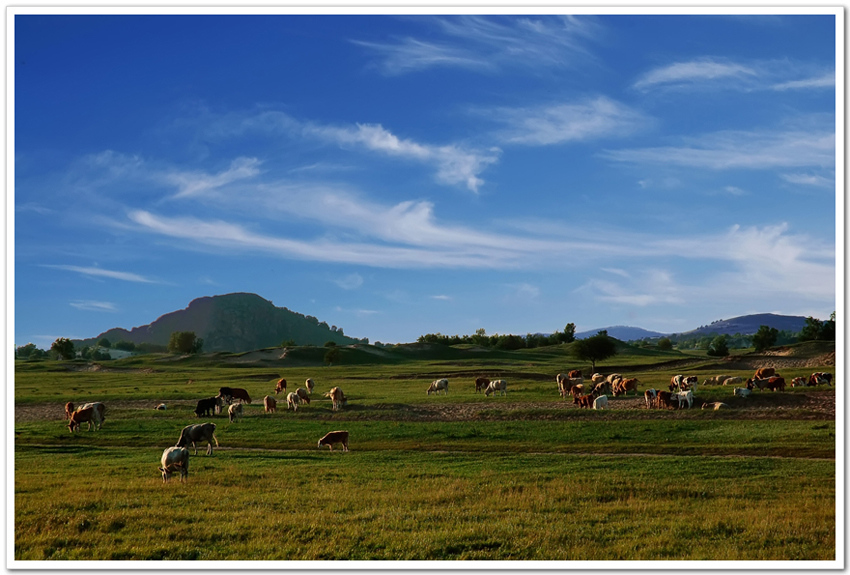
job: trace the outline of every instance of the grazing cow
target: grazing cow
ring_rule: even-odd
[[[691,408],[693,404],[693,393],[690,389],[686,391],[681,391],[675,394],[674,394],[678,400],[679,408],[682,408],[684,404],[688,404],[688,408]]]
[[[264,412],[267,413],[276,412],[276,400],[272,397],[268,395],[264,397]]]
[[[287,380],[282,378],[277,381],[275,388],[275,393],[276,395],[282,392],[285,392],[287,388]]]
[[[595,385],[592,390],[592,394],[596,396],[603,395],[612,395],[612,388],[611,384],[603,380]]]
[[[499,393],[502,395],[506,395],[506,380],[495,380],[490,382],[490,383],[485,391],[485,396],[489,396],[492,392],[494,394]]]
[[[775,368],[768,367],[766,368],[761,368],[757,369],[752,379],[765,379],[777,375],[775,372]]]
[[[299,397],[301,399],[302,403],[305,403],[309,405],[310,401],[308,391],[303,388],[297,388],[296,393]]]
[[[251,399],[248,393],[245,389],[239,388],[221,387],[218,395],[227,403],[230,404],[233,399],[239,399],[247,403],[251,404]]]
[[[809,386],[815,386],[823,384],[831,386],[832,374],[823,372],[814,372],[809,378]]]
[[[669,384],[669,389],[671,392],[675,390],[680,388],[681,384],[684,379],[684,375],[679,374],[679,375],[672,376],[670,386]]]
[[[93,424],[96,431],[100,426],[96,409],[93,407],[88,407],[86,408],[80,408],[72,413],[68,424],[69,430],[72,433],[80,427],[81,423],[88,423],[88,430],[91,431]]]
[[[298,405],[300,404],[301,400],[300,396],[295,392],[289,392],[286,397],[287,403],[287,410],[291,409],[295,412],[297,412]]]
[[[698,383],[698,376],[689,376],[685,377],[681,384],[680,388],[683,390],[691,390],[696,392]]]
[[[703,385],[720,385],[724,381],[730,377],[729,375],[717,375],[709,377],[704,380]]]
[[[741,397],[745,398],[749,396],[751,394],[751,390],[746,388],[741,388],[737,387],[733,389],[733,395],[737,397]]]
[[[341,443],[343,447],[343,451],[349,451],[348,445],[349,437],[349,431],[334,431],[328,433],[320,439],[318,441],[317,447],[320,448],[327,445],[331,452],[333,449],[332,444]]]
[[[562,397],[566,398],[567,395],[571,393],[574,388],[579,387],[580,390],[583,390],[583,378],[563,378],[559,383],[559,392]]]
[[[559,394],[564,388],[564,384],[568,378],[566,375],[560,373],[556,375],[556,383],[559,390]]]
[[[167,409],[166,404],[162,403],[157,405],[156,405],[154,409],[157,410],[163,410],[163,411]]]
[[[791,384],[790,384],[792,388],[795,387],[804,387],[808,386],[808,381],[803,377],[796,377],[792,379]]]
[[[767,386],[768,388],[769,378],[759,379],[755,378],[747,379],[747,385],[748,389],[752,389],[756,387],[761,391]]]
[[[195,451],[195,455],[197,455],[197,448],[196,444],[204,441],[208,441],[207,455],[212,456],[213,452],[212,442],[215,442],[216,447],[220,446],[214,434],[217,425],[213,423],[203,423],[201,424],[195,424],[184,427],[176,445],[178,447],[187,447],[191,444]]]
[[[657,396],[656,403],[660,408],[662,404],[666,407],[678,407],[678,402],[676,399],[674,402],[674,394],[671,392],[662,390],[657,392]]]
[[[490,379],[483,377],[479,377],[475,379],[475,392],[478,393],[486,389],[490,382]]]
[[[338,387],[333,387],[330,391],[324,394],[324,397],[329,397],[332,401],[332,410],[335,411],[339,410],[341,406],[347,402],[344,395],[343,391]]]
[[[594,384],[598,384],[602,382],[606,381],[606,379],[604,375],[598,373],[594,373],[591,377],[591,379]]]
[[[74,411],[74,404],[71,402],[67,402],[65,405],[65,418],[69,420],[71,419],[71,416]]]
[[[573,385],[570,389],[570,394],[574,397],[584,394],[584,385],[582,384],[576,384],[578,385]]]
[[[582,374],[581,370],[573,370],[569,371],[568,376],[570,378],[579,378],[583,377]]]
[[[739,385],[743,383],[743,379],[740,377],[730,377],[723,380],[722,385],[726,386],[731,385]]]
[[[620,374],[610,374],[607,378],[608,383],[614,385],[616,381],[623,379],[623,376]]]
[[[593,410],[602,410],[608,408],[608,399],[606,395],[602,395],[595,398],[593,402]]]
[[[158,469],[161,470],[163,482],[168,482],[172,473],[176,471],[180,471],[180,478],[181,482],[187,481],[188,477],[189,463],[189,450],[184,447],[170,447],[164,450],[161,459],[161,467]]]
[[[305,384],[308,394],[312,394],[314,389],[314,382],[311,378],[307,378],[309,379],[306,379]]]
[[[727,404],[720,402],[712,402],[710,403],[703,403],[701,409],[709,409],[718,410],[722,408],[730,408]]]
[[[780,376],[775,376],[768,379],[767,387],[773,391],[784,391],[786,384],[785,379]]]
[[[657,399],[657,391],[653,388],[645,390],[644,396],[647,409],[650,409],[655,403]]]
[[[229,420],[230,424],[239,419],[243,416],[243,404],[240,402],[235,404],[231,404],[228,409]]]
[[[447,392],[449,383],[448,379],[440,379],[432,382],[426,392],[429,396],[432,392],[438,394],[441,389],[447,396]]]
[[[638,391],[637,387],[639,382],[637,378],[620,379],[614,386],[613,393],[614,396],[623,395],[628,393],[628,391],[634,391],[636,395]]]
[[[199,400],[194,411],[197,417],[210,416],[216,411],[216,408],[221,409],[222,405],[222,399],[217,396]]]
[[[581,408],[592,408],[594,399],[593,395],[586,395],[580,396],[578,395],[574,397],[573,403]]]

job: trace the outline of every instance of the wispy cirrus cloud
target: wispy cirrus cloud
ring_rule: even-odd
[[[614,161],[638,164],[657,164],[716,170],[739,169],[763,169],[797,167],[832,167],[835,160],[835,135],[833,131],[821,127],[808,130],[723,131],[692,138],[682,138],[680,145],[602,151],[602,156]]]
[[[592,58],[585,44],[598,38],[603,29],[595,17],[554,16],[515,18],[467,15],[439,18],[430,20],[434,25],[426,40],[409,36],[388,42],[353,40],[353,43],[373,51],[381,57],[378,67],[385,75],[399,75],[436,67],[459,67],[482,73],[493,73],[503,68],[520,66],[528,71],[545,67],[570,67],[585,63]],[[442,34],[434,40],[434,34]]]
[[[650,120],[639,112],[623,104],[602,96],[576,103],[554,104],[523,108],[500,108],[487,112],[487,116],[505,124],[506,128],[497,132],[496,137],[505,143],[509,144],[543,146],[615,136],[620,137],[628,135],[649,124]]]
[[[818,88],[834,88],[835,84],[835,73],[829,73],[814,77],[795,80],[790,80],[772,85],[771,89],[779,91]]]
[[[364,281],[363,277],[359,274],[353,273],[345,276],[346,277],[339,278],[333,281],[341,288],[347,290],[354,290],[359,288],[363,285]]]
[[[104,269],[97,267],[89,267],[69,265],[51,265],[45,264],[40,267],[56,269],[78,273],[90,277],[105,278],[138,283],[159,283],[136,273]]]
[[[181,198],[199,195],[209,190],[219,188],[236,181],[255,177],[260,173],[259,166],[262,162],[256,158],[241,157],[232,161],[229,168],[214,175],[210,175],[200,171],[173,171],[161,175],[160,179],[164,182],[178,188],[178,192],[173,198]]]
[[[633,85],[635,89],[645,91],[651,88],[662,87],[675,87],[692,86],[710,81],[721,80],[754,78],[759,75],[758,71],[752,67],[727,61],[720,61],[707,58],[685,62],[678,62],[656,68],[642,75]]]
[[[835,182],[833,177],[825,177],[821,175],[800,173],[790,173],[788,174],[781,174],[780,177],[789,183],[810,186],[821,187],[830,189],[835,187]]]
[[[114,303],[110,302],[84,300],[79,301],[74,301],[70,302],[71,307],[84,311],[111,312],[117,312],[118,310]]]

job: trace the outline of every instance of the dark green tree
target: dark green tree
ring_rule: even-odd
[[[336,342],[332,341],[327,341],[326,343],[325,341],[324,347],[335,347],[337,346]]]
[[[823,322],[811,316],[806,318],[806,324],[801,331],[798,337],[799,342],[818,340],[823,327]]]
[[[128,351],[134,351],[136,348],[136,343],[124,340],[120,340],[114,344],[113,348],[117,350]]]
[[[324,363],[329,366],[339,362],[340,356],[340,349],[334,345],[335,346],[330,346],[324,356]]]
[[[96,345],[105,348],[111,348],[111,343],[106,337],[99,339]]]
[[[729,354],[728,341],[728,336],[724,335],[720,335],[715,337],[708,346],[707,355],[715,357],[724,357]]]
[[[28,344],[16,348],[16,357],[22,359],[28,359],[37,349],[34,343],[28,343]]]
[[[779,330],[770,327],[766,325],[761,325],[756,334],[752,337],[752,341],[755,351],[760,352],[776,345],[777,340],[779,336]]]
[[[607,335],[607,331],[603,330],[594,336],[578,340],[573,343],[572,352],[580,361],[590,361],[592,366],[591,368],[592,372],[596,372],[596,362],[604,360],[616,354],[617,350],[614,340]]]
[[[296,343],[294,339],[290,338],[281,342],[280,347],[295,347]]]
[[[673,349],[673,344],[670,339],[665,337],[658,340],[657,345],[657,349],[664,351],[669,351]]]
[[[169,352],[174,353],[190,354],[199,353],[203,347],[203,339],[196,337],[196,333],[189,331],[184,332],[172,332],[167,348]]]
[[[563,334],[564,334],[564,343],[572,343],[575,339],[575,333],[576,327],[574,323],[568,323],[565,327]]]
[[[75,358],[75,351],[73,343],[67,338],[57,338],[51,346],[51,351],[55,352],[61,359],[69,360]]]

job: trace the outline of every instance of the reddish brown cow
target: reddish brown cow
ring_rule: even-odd
[[[343,447],[343,451],[349,451],[348,447],[349,435],[349,431],[334,431],[328,433],[320,439],[319,438],[317,447],[320,448],[326,445],[329,447],[330,451],[332,451],[332,445],[336,443],[341,443]]]
[[[577,378],[582,377],[582,375],[581,370],[573,370],[569,371],[568,376],[570,378]]]
[[[251,399],[248,393],[245,389],[239,388],[221,387],[218,397],[222,397],[228,404],[234,399],[239,399],[247,403],[251,404]]]
[[[276,395],[282,392],[285,392],[287,388],[287,383],[285,379],[282,378],[277,381],[275,389],[275,393]]]
[[[768,387],[773,391],[784,391],[786,383],[783,377],[772,377],[768,379]]]
[[[575,396],[573,403],[581,408],[592,408],[593,402],[595,398],[591,393],[587,395],[579,396],[580,395]]]
[[[615,396],[625,394],[629,391],[634,391],[637,395],[637,386],[639,382],[638,378],[620,379],[614,387],[613,394]]]
[[[476,394],[486,389],[491,381],[487,378],[483,377],[475,378],[475,388]]]
[[[678,407],[678,398],[674,401],[672,392],[661,390],[663,391],[658,391],[657,396],[656,403],[660,408],[662,404],[666,407]]]
[[[755,373],[753,379],[765,379],[777,375],[774,368],[759,368]]]
[[[71,402],[69,402],[65,404],[65,415],[66,419],[70,420],[71,416],[74,411],[74,404]]]
[[[88,430],[91,431],[93,423],[96,430],[99,426],[98,423],[99,419],[95,413],[95,407],[89,407],[73,412],[71,415],[68,427],[72,434],[77,429],[79,429],[81,423],[88,423]]]

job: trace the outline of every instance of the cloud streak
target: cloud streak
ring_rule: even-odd
[[[43,267],[73,272],[92,277],[114,279],[124,281],[139,283],[159,283],[141,275],[130,272],[124,272],[112,270],[108,270],[96,267],[87,267],[68,265],[45,265],[40,266]]]

